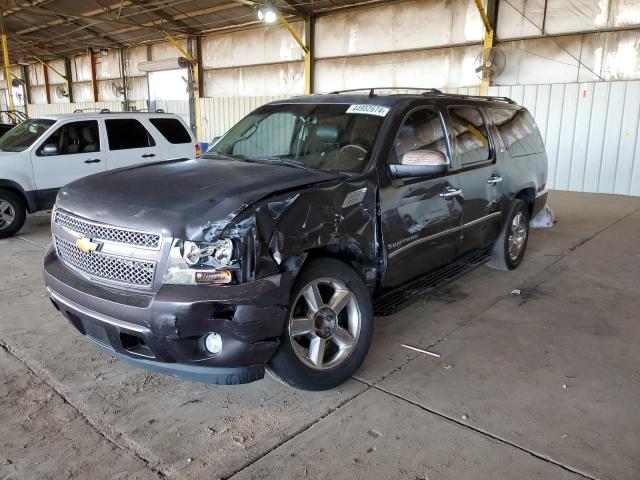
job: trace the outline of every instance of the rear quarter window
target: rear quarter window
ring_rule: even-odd
[[[487,112],[496,128],[505,147],[511,157],[517,157],[540,153],[544,152],[544,144],[538,129],[530,113],[525,109],[512,109],[488,108]]]
[[[183,144],[192,142],[191,136],[185,128],[183,124],[177,119],[171,118],[151,118],[150,121],[153,126],[165,137],[167,141],[173,144]]]

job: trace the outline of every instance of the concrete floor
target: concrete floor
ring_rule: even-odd
[[[429,300],[420,300],[394,316],[377,319],[375,340],[368,358],[356,377],[336,390],[320,393],[298,392],[268,379],[247,386],[213,387],[150,374],[110,359],[78,334],[54,311],[44,293],[40,270],[43,249],[50,239],[47,216],[31,216],[20,236],[0,242],[0,478],[273,478],[532,479],[640,479],[640,348],[640,198],[553,192],[550,200],[559,221],[553,229],[533,231],[524,264],[509,274],[480,267]],[[439,359],[403,348],[403,342],[440,353]],[[518,287],[522,295],[510,295]]]

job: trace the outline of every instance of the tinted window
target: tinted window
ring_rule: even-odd
[[[98,121],[92,121],[72,122],[63,125],[50,135],[42,145],[56,145],[58,148],[58,154],[63,155],[95,152],[100,150],[100,139]]]
[[[191,137],[183,125],[179,120],[172,118],[151,118],[150,121],[153,126],[172,144],[178,144],[191,143]]]
[[[155,146],[155,142],[149,133],[141,123],[135,119],[110,119],[105,121],[110,150],[116,150],[140,148]]]
[[[452,132],[455,138],[455,154],[461,165],[488,160],[490,155],[487,129],[483,119],[479,110],[472,107],[450,107],[449,114],[451,120]]]
[[[294,167],[318,169],[328,171],[360,172],[365,168],[371,155],[380,126],[388,109],[382,115],[368,112],[364,109],[351,109],[349,104],[305,104],[272,104],[264,106],[248,115],[233,127],[209,149],[204,157],[220,158],[220,154],[249,162],[283,164]]]
[[[491,118],[499,133],[501,139],[505,147],[508,151],[511,157],[515,157],[544,152],[544,145],[542,139],[533,119],[529,112],[525,110],[491,108],[487,110]]]
[[[30,119],[18,125],[1,137],[0,142],[0,151],[11,152],[18,152],[26,150],[29,147],[38,139],[42,136],[45,131],[51,127],[55,122],[54,120],[42,119]]]
[[[416,150],[433,150],[441,153],[448,159],[445,134],[439,113],[436,109],[430,108],[423,108],[410,114],[403,124],[399,131],[394,145],[396,158],[398,161],[405,153]]]

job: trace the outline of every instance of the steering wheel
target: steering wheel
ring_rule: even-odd
[[[341,160],[346,157],[362,162],[366,157],[368,153],[366,149],[359,145],[349,144],[344,146],[339,149],[340,158]]]

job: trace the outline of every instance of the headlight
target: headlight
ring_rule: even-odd
[[[224,239],[213,242],[199,242],[176,240],[173,244],[170,252],[164,279],[165,284],[199,285],[226,284],[231,283],[234,277],[233,270],[237,271],[240,267],[238,261],[239,253],[232,240],[228,239]]]
[[[212,243],[183,241],[182,256],[186,263],[192,266],[197,265],[207,265],[220,268],[228,266],[232,262],[234,250],[232,241],[228,239],[224,239]]]

